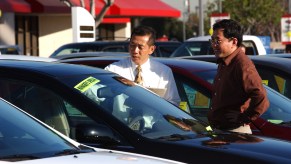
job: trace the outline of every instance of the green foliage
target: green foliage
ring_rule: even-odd
[[[272,40],[278,40],[280,32],[280,22],[281,18],[284,13],[285,9],[285,4],[286,0],[224,0],[222,4],[222,11],[225,13],[229,13],[231,18],[239,22],[243,27],[245,34],[258,35],[265,35],[272,36]],[[210,3],[212,4],[208,4],[208,14],[215,11],[215,3]]]
[[[141,24],[153,27],[156,31],[157,33],[157,37],[160,37],[165,34],[166,35],[167,35],[170,40],[174,40],[183,41],[183,22],[180,20],[173,18],[146,18],[141,21]],[[192,21],[187,21],[185,25],[186,29],[186,38],[194,37],[193,36],[193,30],[195,30],[195,22],[194,25]]]
[[[225,11],[231,14],[231,18],[240,22],[246,31],[250,33],[260,34],[262,31],[266,31],[266,29],[263,29],[268,27],[270,22],[275,26],[279,26],[281,17],[283,15],[284,11],[284,10],[279,2],[281,0],[229,0],[225,0],[223,3],[223,7]]]

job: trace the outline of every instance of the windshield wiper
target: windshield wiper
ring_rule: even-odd
[[[54,156],[69,155],[73,154],[77,154],[84,153],[84,151],[76,149],[67,149],[60,151],[54,154]]]
[[[34,156],[30,154],[14,154],[16,155],[11,155],[0,157],[1,160],[16,161],[26,160],[31,159],[38,159],[41,157]]]
[[[95,150],[94,149],[84,145],[79,145],[78,148],[83,152],[95,152]]]
[[[176,141],[183,140],[192,139],[192,137],[185,135],[178,134],[174,134],[167,136],[163,136],[156,139],[171,141]]]
[[[291,121],[287,121],[286,122],[282,122],[278,125],[291,125]]]

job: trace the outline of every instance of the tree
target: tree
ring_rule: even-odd
[[[90,5],[89,3],[90,11],[91,14],[95,20],[95,27],[97,28],[102,21],[102,20],[104,17],[107,11],[110,7],[111,6],[114,4],[114,0],[104,0],[105,4],[102,8],[99,14],[96,17],[95,8],[95,0],[90,0]],[[73,6],[71,0],[59,0],[64,3],[70,7],[72,7]],[[80,0],[80,3],[81,7],[85,8],[86,6],[86,5],[84,0]]]
[[[285,0],[224,0],[222,3],[222,12],[229,13],[231,18],[239,22],[243,27],[245,34],[258,35],[264,35],[271,36],[272,41],[280,41],[280,22],[281,18],[284,13],[284,4]],[[219,12],[214,10],[215,6],[217,6],[212,4],[207,5],[211,12]]]

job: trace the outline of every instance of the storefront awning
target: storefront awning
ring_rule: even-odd
[[[102,23],[105,24],[115,24],[122,23],[126,23],[130,22],[130,18],[103,18]]]
[[[106,11],[105,17],[134,17],[132,16],[141,17],[180,17],[181,15],[180,11],[159,0],[114,0],[114,4]],[[1,0],[0,4],[0,8],[2,11],[17,12],[45,13],[52,14],[66,13],[70,14],[71,10],[68,6],[59,0]],[[98,15],[105,4],[104,0],[95,0],[95,11]],[[80,0],[70,0],[73,6],[81,6]],[[90,12],[90,0],[84,0],[85,8]]]
[[[24,13],[30,13],[31,11],[31,9],[30,4],[23,0],[1,0],[0,5],[0,10],[3,12],[7,12]]]
[[[48,13],[52,14],[53,13],[57,14],[62,13],[70,13],[71,11],[71,9],[65,4],[59,0],[25,0],[31,5],[32,13]]]
[[[159,0],[115,0],[113,6],[111,7],[113,11],[112,15],[127,16],[143,16],[148,17],[146,16],[153,17],[180,17],[181,15],[180,11]]]
[[[160,0],[114,0],[114,4],[108,9],[105,15],[107,17],[128,17],[133,16],[166,17],[180,17],[180,11],[168,5]],[[58,0],[27,0],[32,6],[33,12],[56,13],[63,13],[70,12],[70,8],[63,3]],[[95,11],[98,15],[105,4],[104,0],[95,0]],[[85,8],[90,12],[90,0],[84,0]],[[80,0],[71,0],[73,6],[81,6]]]

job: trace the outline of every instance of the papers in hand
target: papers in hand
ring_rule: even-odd
[[[164,97],[165,94],[167,89],[165,88],[153,88],[147,87],[147,89],[148,89],[155,93],[161,97]]]

